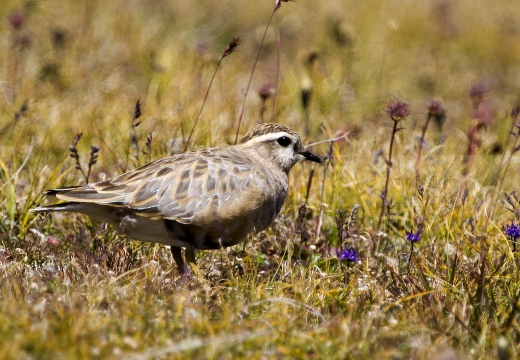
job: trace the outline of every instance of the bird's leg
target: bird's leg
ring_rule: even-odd
[[[185,272],[185,268],[187,268],[186,264],[184,262],[182,255],[182,249],[179,247],[171,246],[171,252],[176,263],[179,269],[179,272],[182,274],[186,273]]]
[[[202,278],[201,272],[196,264],[195,251],[191,248],[185,248],[185,253],[186,263],[184,260],[182,254],[182,249],[179,247],[171,246],[171,251],[174,259],[179,269],[180,275],[187,275],[193,272],[197,277]]]
[[[192,265],[196,265],[196,262],[195,253],[194,249],[190,248],[186,247],[188,248],[185,248],[185,257],[189,265],[194,264]]]
[[[202,279],[203,278],[202,274],[200,270],[196,264],[195,250],[193,248],[187,247],[185,249],[185,256],[187,264],[187,269],[191,270],[197,277]]]

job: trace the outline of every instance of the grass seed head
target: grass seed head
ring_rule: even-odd
[[[229,43],[222,56],[222,58],[223,58],[231,54],[236,51],[237,51],[239,44],[240,46],[241,40],[238,36],[237,38],[233,37],[231,41]]]

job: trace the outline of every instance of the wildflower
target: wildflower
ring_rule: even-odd
[[[397,122],[407,117],[410,113],[411,112],[409,104],[405,102],[397,100],[391,100],[387,105],[387,109],[386,111],[392,120]]]
[[[444,112],[444,108],[442,102],[438,100],[430,100],[428,104],[428,115],[433,117],[443,112]]]
[[[434,120],[439,130],[441,130],[446,118],[446,112],[444,106],[442,102],[438,100],[430,100],[428,104],[428,109],[427,107],[428,114],[428,118],[430,118]]]
[[[509,237],[515,242],[517,242],[520,238],[520,225],[519,225],[512,223],[511,224],[507,224],[507,225],[503,227],[504,231],[504,234]]]
[[[258,94],[260,96],[261,100],[260,116],[261,120],[260,122],[264,123],[264,115],[267,108],[266,106],[266,102],[271,96],[275,95],[275,90],[272,85],[268,83],[269,84],[265,84],[259,89]]]
[[[511,224],[503,225],[504,233],[507,236],[513,241],[513,252],[516,252],[516,244],[520,238],[520,225],[511,222]]]
[[[25,18],[24,14],[18,11],[14,11],[9,15],[8,20],[11,26],[16,30],[20,30],[24,24],[25,20]]]
[[[385,187],[381,194],[381,200],[382,200],[380,213],[376,229],[376,233],[379,232],[383,217],[385,213],[385,209],[389,209],[391,203],[388,199],[388,186],[390,178],[390,174],[392,165],[392,155],[394,143],[394,140],[398,131],[402,130],[402,128],[398,128],[400,121],[407,117],[410,113],[410,105],[405,102],[397,100],[393,100],[387,103],[387,108],[386,112],[394,122],[391,137],[389,149],[388,160],[386,160],[387,169],[386,176]]]
[[[418,229],[415,233],[411,231],[406,230],[406,237],[408,241],[409,241],[411,245],[411,249],[410,254],[408,258],[408,272],[410,271],[410,267],[412,256],[414,252],[414,244],[420,240],[420,237],[422,233],[422,226],[421,223],[418,227]]]
[[[419,241],[422,233],[422,229],[423,228],[419,227],[416,233],[406,230],[406,237],[409,242],[413,244]]]
[[[469,95],[475,107],[476,107],[483,101],[486,96],[490,91],[490,86],[489,82],[483,81],[479,81],[472,84],[469,89]]]
[[[269,98],[273,95],[274,95],[276,91],[270,83],[266,83],[268,84],[264,84],[258,91],[258,94],[263,101],[267,100]]]
[[[59,240],[53,237],[49,236],[48,236],[46,240],[48,244],[54,247],[59,246],[60,244]]]
[[[346,248],[343,252],[342,250],[340,259],[346,261],[355,263],[359,262],[359,256],[358,251],[353,248],[354,247],[348,247],[350,248]]]

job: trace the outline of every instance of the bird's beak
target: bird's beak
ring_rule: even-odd
[[[305,149],[302,149],[299,153],[299,154],[304,156],[306,160],[312,161],[318,163],[323,163],[323,160],[317,155]]]

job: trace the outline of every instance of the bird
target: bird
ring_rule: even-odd
[[[191,151],[162,158],[105,181],[44,191],[43,195],[56,197],[64,202],[33,208],[32,212],[72,212],[85,214],[100,221],[112,225],[115,229],[133,239],[171,246],[172,255],[181,275],[196,266],[195,250],[221,249],[243,242],[250,233],[263,231],[273,222],[280,212],[288,191],[288,176],[291,169],[296,163],[305,160],[317,163],[323,162],[319,156],[305,148],[298,134],[285,125],[273,123],[261,123],[251,129],[238,144]],[[182,255],[183,247],[186,263]]]

